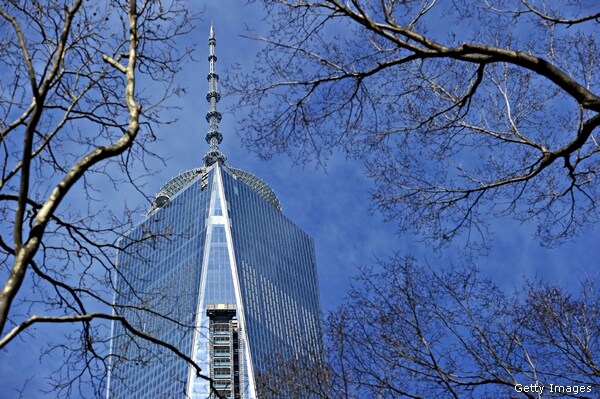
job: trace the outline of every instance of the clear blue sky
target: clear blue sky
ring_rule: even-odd
[[[329,311],[343,300],[358,266],[374,263],[376,257],[385,258],[395,252],[412,253],[420,260],[434,267],[438,264],[462,263],[459,251],[452,247],[441,253],[434,253],[411,237],[396,235],[394,223],[385,223],[381,215],[370,213],[370,183],[364,175],[364,166],[359,162],[346,160],[340,155],[332,157],[325,170],[303,169],[282,156],[262,162],[242,147],[236,132],[236,117],[225,110],[233,101],[225,96],[219,105],[224,118],[219,127],[224,136],[222,147],[230,165],[251,172],[269,184],[281,201],[285,214],[313,237],[316,244],[323,311]],[[156,130],[159,140],[153,150],[167,159],[167,165],[147,181],[147,195],[152,196],[164,182],[181,172],[200,165],[207,146],[204,137],[208,128],[204,115],[208,108],[205,98],[207,87],[207,38],[211,19],[214,23],[217,39],[217,69],[222,81],[227,79],[227,69],[236,63],[251,69],[257,44],[242,37],[246,25],[261,31],[261,9],[256,5],[246,6],[239,0],[209,1],[194,33],[185,40],[198,43],[198,53],[177,78],[186,88],[186,94],[176,102],[182,108],[174,113],[180,120],[176,123]],[[526,277],[561,283],[569,287],[576,287],[579,279],[586,274],[596,278],[600,249],[595,228],[584,230],[575,241],[554,249],[544,249],[533,238],[535,226],[525,225],[506,219],[493,224],[493,245],[489,255],[475,260],[480,269],[507,291],[518,290]],[[46,369],[61,358],[38,360],[42,337],[48,335],[37,329],[32,338],[11,344],[7,352],[0,355],[0,399],[16,398],[16,390],[31,378],[27,398],[44,397],[34,389],[43,385]],[[121,193],[125,200],[140,204],[143,200],[141,196],[123,186]],[[191,6],[201,8],[201,1],[190,1]]]

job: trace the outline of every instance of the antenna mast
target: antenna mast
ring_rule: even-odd
[[[204,162],[206,167],[210,166],[216,162],[225,163],[226,157],[220,151],[218,146],[222,142],[223,138],[222,134],[218,131],[218,124],[222,118],[221,113],[217,111],[217,105],[221,97],[218,91],[218,81],[219,77],[215,70],[215,64],[217,60],[215,53],[216,42],[213,25],[211,24],[208,43],[209,43],[209,54],[208,58],[209,64],[209,73],[207,77],[209,84],[208,92],[206,98],[210,105],[210,109],[206,115],[206,119],[210,126],[205,139],[210,146],[209,152],[204,157]]]

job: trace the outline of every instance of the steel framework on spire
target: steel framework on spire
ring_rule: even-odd
[[[207,167],[217,162],[224,164],[227,158],[220,151],[218,146],[222,142],[223,138],[222,134],[218,131],[218,125],[222,117],[221,113],[217,111],[217,104],[220,100],[220,94],[218,91],[218,81],[219,77],[215,70],[215,64],[217,60],[215,53],[216,40],[213,25],[211,24],[208,43],[209,45],[209,54],[208,58],[209,64],[209,73],[207,77],[209,84],[208,92],[206,98],[210,105],[210,109],[206,115],[206,119],[210,126],[205,139],[210,146],[209,152],[204,157],[204,162]]]

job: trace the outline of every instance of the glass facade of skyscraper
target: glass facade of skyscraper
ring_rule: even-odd
[[[260,365],[275,353],[289,357],[303,356],[309,347],[313,356],[320,340],[320,323],[321,318],[316,275],[316,264],[312,239],[277,209],[257,195],[251,188],[244,184],[231,173],[223,173],[224,190],[229,201],[232,236],[235,247],[237,269],[242,297],[245,299],[245,316],[249,342],[255,362]]]
[[[311,238],[282,213],[278,200],[268,186],[249,173],[217,163],[188,171],[169,181],[157,195],[153,208],[143,222],[122,240],[124,250],[119,253],[115,301],[119,310],[135,328],[172,345],[199,365],[215,381],[214,386],[224,397],[256,399],[256,375],[269,372],[272,360],[280,358],[315,360],[322,351],[321,334],[321,315],[318,292],[314,246]],[[107,398],[209,398],[209,382],[196,376],[194,369],[167,349],[162,349],[130,333],[119,323],[113,323],[112,360]]]

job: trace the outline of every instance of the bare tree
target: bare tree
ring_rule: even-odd
[[[304,1],[264,1],[272,28],[266,36],[253,35],[265,44],[254,71],[238,73],[238,80],[230,84],[230,91],[241,95],[239,105],[261,110],[245,117],[241,134],[248,146],[266,158],[276,152],[291,153],[299,162],[325,162],[334,150],[364,160],[369,175],[377,185],[373,196],[376,206],[397,223],[401,231],[411,230],[442,246],[457,237],[475,247],[484,245],[490,219],[510,215],[521,221],[538,221],[537,235],[544,245],[554,245],[574,235],[580,226],[598,221],[598,143],[594,133],[600,124],[599,67],[600,49],[598,45],[600,9],[595,1],[578,0],[558,3],[553,1],[505,0],[439,2],[435,0],[381,1],[340,0]]]
[[[598,306],[598,292],[590,282],[585,282],[582,296],[576,299],[559,287],[532,282],[524,294],[506,295],[489,281],[481,277],[475,268],[454,268],[434,272],[416,264],[412,258],[396,258],[382,264],[382,272],[364,270],[359,285],[351,292],[348,303],[330,315],[329,324],[330,337],[339,355],[334,365],[336,369],[344,370],[356,397],[408,398],[563,397],[596,397],[600,386],[598,347],[600,335],[600,314]],[[526,391],[523,387],[545,387]]]
[[[132,226],[130,215],[139,211],[134,209],[121,216],[110,208],[101,192],[131,184],[139,190],[135,181],[147,168],[148,157],[154,157],[146,145],[155,139],[154,126],[171,122],[158,117],[168,98],[179,93],[171,79],[192,51],[176,41],[191,30],[193,16],[186,2],[145,0],[120,2],[49,1],[28,1],[10,0],[0,4],[0,150],[1,156],[0,205],[0,245],[2,288],[0,295],[0,349],[9,348],[12,341],[33,330],[32,326],[71,325],[66,335],[47,350],[59,352],[65,359],[48,388],[60,397],[78,396],[88,383],[97,396],[104,396],[106,374],[110,356],[108,352],[108,324],[115,320],[130,336],[159,346],[189,362],[201,378],[200,369],[173,343],[159,340],[125,317],[127,304],[113,305],[116,249],[127,250],[117,239]],[[51,330],[46,326],[37,332]],[[139,172],[131,172],[134,164]]]
[[[592,281],[582,281],[582,295],[575,297],[558,286],[532,281],[524,292],[506,294],[480,275],[475,267],[440,268],[435,271],[417,264],[413,258],[397,256],[378,265],[377,269],[363,269],[347,300],[337,309],[329,313],[326,330],[329,367],[305,368],[286,364],[270,379],[269,390],[284,387],[272,397],[285,398],[443,398],[596,398],[600,389],[600,375],[598,366],[600,359],[600,294]]]
[[[305,399],[330,398],[336,396],[332,396],[331,373],[329,366],[325,360],[326,353],[312,353],[303,359],[292,358],[279,355],[273,355],[269,361],[269,371],[258,375],[256,379],[257,383],[257,395],[262,399]]]

